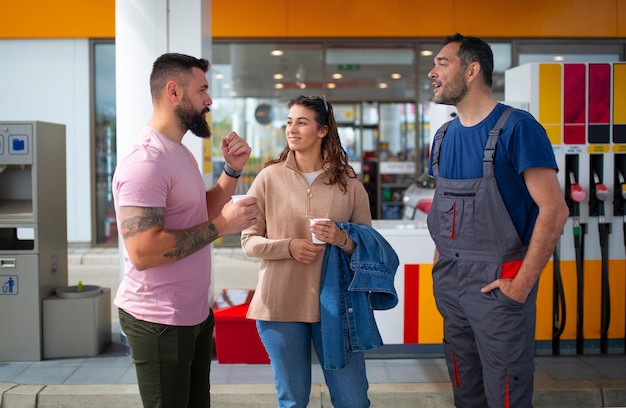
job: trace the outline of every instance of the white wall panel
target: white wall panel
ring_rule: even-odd
[[[0,75],[3,93],[0,97],[0,120],[17,121],[43,121],[64,124],[66,128],[67,216],[68,223],[67,234],[69,242],[91,242],[91,182],[89,72],[89,41],[84,39],[0,40]]]

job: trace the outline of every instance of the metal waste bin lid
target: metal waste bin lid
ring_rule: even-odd
[[[102,293],[102,287],[95,285],[82,285],[82,290],[80,293],[78,290],[78,285],[73,285],[75,286],[61,287],[55,290],[56,294],[59,298],[82,298],[98,296]]]

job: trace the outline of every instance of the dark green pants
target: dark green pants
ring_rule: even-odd
[[[212,355],[212,339],[214,324],[214,317],[212,311],[205,321],[195,326],[171,326],[147,322],[136,319],[120,308],[119,315],[121,328],[126,335],[136,369],[139,389],[144,408],[179,408],[184,407],[203,408],[210,407],[210,389],[209,378]]]

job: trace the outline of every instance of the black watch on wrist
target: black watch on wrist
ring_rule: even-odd
[[[229,163],[225,163],[224,166],[223,170],[226,175],[233,178],[238,178],[241,176],[242,172],[241,170],[238,171],[231,168],[228,164]]]

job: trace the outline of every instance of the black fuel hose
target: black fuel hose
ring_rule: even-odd
[[[577,287],[577,307],[576,330],[576,354],[584,354],[584,336],[583,332],[584,324],[584,248],[584,241],[585,225],[581,224],[576,232],[574,232],[574,240],[576,263]]]
[[[553,355],[560,355],[560,337],[564,332],[566,320],[566,306],[564,290],[560,266],[560,257],[557,249],[554,250],[553,257],[553,324],[552,351]]]
[[[610,224],[602,223],[599,226],[599,233],[602,265],[601,274],[601,334],[600,345],[601,353],[604,354],[608,353],[608,331],[610,323],[610,315],[611,311],[610,302],[609,274],[608,265],[608,238],[610,231]]]

